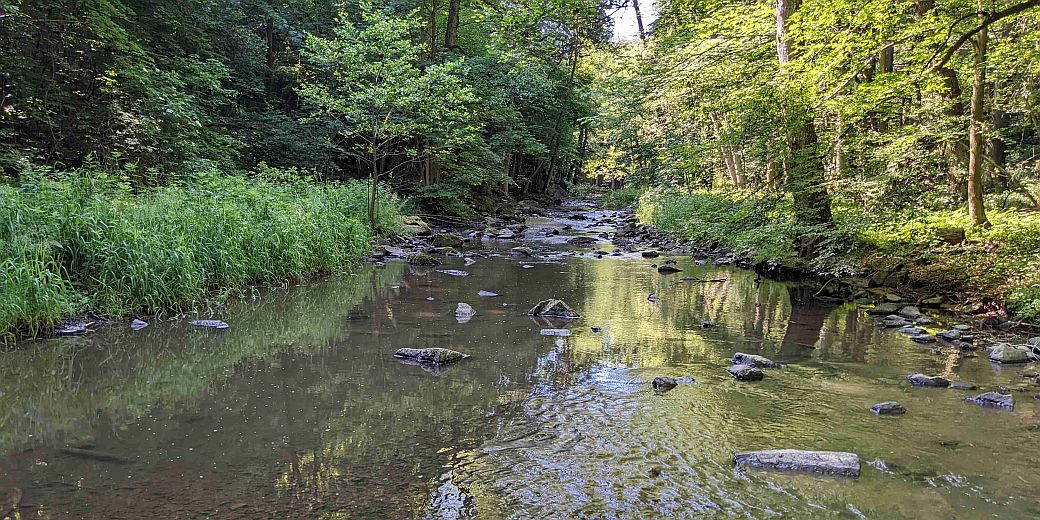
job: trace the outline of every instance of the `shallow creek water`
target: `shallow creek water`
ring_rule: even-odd
[[[1023,381],[1023,367],[998,367],[981,358],[935,355],[896,332],[883,332],[856,306],[823,307],[805,302],[798,287],[756,278],[747,271],[694,265],[690,258],[675,258],[683,273],[662,276],[650,265],[663,259],[574,256],[561,238],[539,239],[546,227],[572,223],[576,233],[599,233],[588,221],[532,219],[527,244],[538,252],[533,260],[507,256],[509,242],[480,244],[493,255],[467,267],[454,258],[440,269],[465,269],[466,278],[394,263],[293,287],[258,290],[253,297],[215,314],[232,325],[228,330],[193,329],[185,320],[157,321],[140,332],[112,326],[85,337],[42,340],[0,358],[0,517],[41,518],[708,518],[714,517],[1029,518],[1040,516],[1037,436],[1040,432],[1040,406],[1030,393],[1018,393],[1014,412],[981,409],[962,397]],[[855,451],[864,463],[858,480],[735,470],[732,452],[768,448]],[[437,373],[396,361],[392,352],[406,346],[446,347],[472,354],[471,358]],[[568,325],[570,337],[541,336],[546,325],[525,315],[534,302],[561,297],[583,316]],[[754,383],[735,382],[725,370],[737,351],[761,354],[789,365]],[[902,377],[917,371],[980,384],[976,392],[909,387]],[[65,445],[83,445],[124,458],[123,463],[73,457],[58,451]],[[694,378],[664,395],[655,394],[648,383],[657,375]],[[876,417],[869,407],[896,399],[909,409],[904,417]],[[470,303],[478,312],[468,323],[458,323],[453,312],[458,302]],[[683,280],[687,276],[726,281],[705,283]],[[480,289],[502,295],[480,298]]]

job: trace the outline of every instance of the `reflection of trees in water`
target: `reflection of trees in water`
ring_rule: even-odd
[[[368,271],[333,281],[318,283],[301,290],[273,291],[258,300],[233,304],[224,314],[233,327],[220,331],[204,331],[179,323],[164,323],[155,319],[152,326],[133,333],[117,325],[88,336],[47,341],[36,347],[0,356],[0,390],[5,404],[0,409],[0,452],[7,452],[29,439],[35,444],[48,444],[89,433],[101,412],[116,423],[127,423],[152,409],[158,403],[171,403],[209,391],[219,392],[218,382],[230,376],[235,365],[245,358],[262,358],[291,347],[301,352],[317,350],[343,333],[344,312],[381,292],[400,276],[400,266]]]
[[[646,266],[630,262],[602,261],[587,263],[590,295],[581,311],[587,324],[606,326],[602,337],[579,336],[576,348],[577,358],[624,365],[645,367],[664,366],[712,360],[719,356],[720,339],[737,349],[747,349],[768,354],[779,352],[790,308],[786,285],[768,281],[756,285],[753,272],[682,264],[683,273],[663,276]],[[726,280],[707,283],[695,280],[683,280],[687,275],[702,280]],[[661,298],[655,303],[647,302],[647,296],[653,293]],[[701,328],[703,322],[715,323],[717,327]]]

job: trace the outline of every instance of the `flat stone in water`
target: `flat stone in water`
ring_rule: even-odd
[[[217,320],[193,320],[189,324],[196,326],[212,328],[221,329],[226,329],[230,327],[230,325],[223,321]]]
[[[926,330],[921,328],[915,327],[905,327],[898,329],[898,332],[904,334],[915,336],[917,335],[926,334]]]
[[[738,352],[733,355],[731,363],[734,365],[746,365],[758,368],[782,368],[782,365],[763,356]]]
[[[394,357],[411,360],[422,363],[437,364],[455,362],[470,357],[470,355],[448,349],[440,348],[400,348],[395,352]]]
[[[906,380],[913,386],[944,387],[950,386],[950,383],[947,379],[937,376],[929,376],[919,373],[906,376]]]
[[[571,336],[572,332],[568,329],[553,329],[547,328],[540,330],[540,335],[545,336],[558,336],[562,337]]]
[[[910,337],[911,341],[918,343],[934,343],[936,340],[936,338],[930,334],[918,334]]]
[[[802,472],[834,476],[859,477],[860,473],[860,465],[858,455],[846,452],[811,451],[788,449],[776,449],[747,452],[739,452],[734,454],[733,459],[736,466],[786,471]]]
[[[890,315],[898,312],[902,307],[899,303],[883,303],[871,309],[867,310],[867,314],[881,316]]]
[[[1016,348],[1010,344],[1004,343],[997,343],[987,348],[989,360],[1004,364],[1012,364],[1025,363],[1029,361],[1028,353],[1024,350]]]
[[[130,328],[135,331],[140,330],[149,326],[149,323],[139,319],[135,319],[130,323]]]
[[[498,294],[493,292],[482,290],[478,291],[478,296],[485,297],[496,297],[500,295]]]
[[[964,390],[977,390],[977,385],[970,383],[962,381],[954,381],[949,384],[949,388],[953,389]]]
[[[871,407],[872,412],[879,415],[901,415],[906,413],[906,409],[900,403],[893,401],[889,401],[876,404]]]
[[[461,277],[469,276],[468,272],[460,270],[437,270],[437,272],[448,275],[452,276]]]
[[[1014,399],[1012,395],[1008,394],[1003,394],[995,392],[987,392],[974,397],[966,397],[965,400],[979,405],[984,407],[997,408],[1012,410],[1014,406]]]

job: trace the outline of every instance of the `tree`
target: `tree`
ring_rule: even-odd
[[[452,125],[467,118],[467,103],[473,100],[470,88],[461,83],[458,73],[461,62],[451,61],[421,67],[422,48],[412,38],[421,26],[414,12],[401,16],[395,15],[392,9],[366,1],[361,3],[360,21],[354,22],[348,14],[342,14],[330,37],[309,36],[304,54],[309,60],[311,77],[301,85],[300,94],[339,122],[341,135],[353,146],[353,155],[368,168],[370,184],[369,219],[375,225],[377,184],[387,169],[387,159],[403,155],[406,160],[398,162],[396,168],[415,160],[415,149],[407,144],[425,129],[440,125]]]

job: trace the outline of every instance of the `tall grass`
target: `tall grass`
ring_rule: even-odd
[[[0,185],[0,307],[0,334],[6,342],[17,334],[34,334],[73,313],[94,312],[110,315],[183,309],[206,302],[217,290],[242,286],[250,282],[268,282],[341,268],[359,259],[367,250],[373,233],[366,220],[368,185],[359,181],[343,185],[319,184],[290,176],[202,174],[180,185],[149,189],[136,193],[116,176],[89,169],[59,174],[26,171],[15,185]],[[382,229],[398,229],[398,201],[384,190],[377,219]]]

